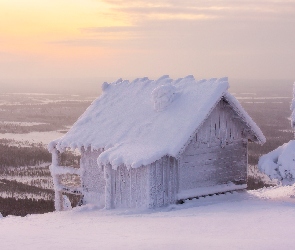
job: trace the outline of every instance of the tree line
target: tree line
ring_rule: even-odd
[[[0,144],[0,167],[5,167],[10,166],[14,167],[23,166],[29,166],[38,165],[45,162],[50,162],[51,160],[51,155],[48,151],[48,150],[42,147],[38,147],[34,146],[30,147],[23,147],[6,145]]]
[[[52,200],[40,200],[30,199],[26,198],[26,199],[4,198],[0,197],[0,212],[4,217],[8,215],[23,216],[25,216],[29,214],[41,214],[54,211],[54,201]]]

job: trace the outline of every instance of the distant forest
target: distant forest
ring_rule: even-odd
[[[48,151],[48,150],[43,147],[38,146],[22,147],[16,146],[12,146],[0,144],[0,167],[5,167],[12,166],[10,167],[26,166],[33,166],[38,165],[45,162],[50,162],[51,160],[51,155]]]
[[[24,198],[26,199],[5,198],[0,197],[0,212],[4,217],[8,215],[23,216],[25,216],[29,214],[40,214],[54,211],[54,201],[52,200],[40,200],[30,199]]]

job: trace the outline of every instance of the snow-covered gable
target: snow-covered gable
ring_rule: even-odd
[[[235,111],[239,116],[247,125],[249,128],[253,133],[256,136],[257,140],[260,144],[264,144],[266,141],[266,139],[259,127],[257,125],[248,114],[242,107],[240,103],[238,101],[234,96],[227,92],[228,93],[225,93],[224,97]]]
[[[51,150],[54,146],[61,151],[68,146],[73,149],[78,148],[104,149],[97,160],[101,164],[111,163],[114,168],[122,164],[134,168],[152,163],[165,155],[177,157],[191,136],[201,125],[221,98],[224,96],[253,131],[259,142],[264,143],[265,139],[261,131],[243,109],[233,96],[226,92],[229,86],[227,78],[204,80],[196,81],[192,75],[184,78],[173,80],[166,75],[154,81],[147,78],[136,79],[132,82],[120,79],[112,84],[104,83],[102,87],[103,91],[102,95],[91,104],[85,112],[64,136],[48,145]]]

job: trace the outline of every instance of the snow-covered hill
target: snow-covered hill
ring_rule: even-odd
[[[295,191],[293,186],[284,186],[230,194],[215,196],[187,201],[183,204],[170,206],[162,209],[150,211],[99,210],[89,206],[76,208],[71,211],[49,213],[42,215],[33,215],[22,218],[10,216],[0,219],[0,249],[10,250],[25,249],[72,249],[196,249],[293,249],[295,245],[295,199],[292,198]]]

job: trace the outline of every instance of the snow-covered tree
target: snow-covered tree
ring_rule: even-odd
[[[290,140],[289,142],[284,144],[276,149],[260,157],[258,164],[258,168],[272,179],[276,179],[282,182],[282,184],[295,184],[295,140]],[[291,126],[295,133],[295,82],[293,85],[293,97],[292,102],[290,107],[292,112],[291,117]]]
[[[291,126],[295,132],[295,83],[294,81],[293,88],[293,97],[290,109],[291,109],[292,112],[291,117]]]

